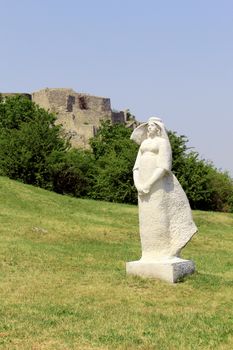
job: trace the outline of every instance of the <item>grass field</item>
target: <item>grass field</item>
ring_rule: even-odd
[[[143,279],[125,275],[125,262],[140,258],[140,247],[138,229],[137,208],[133,206],[78,199],[62,196],[0,177],[0,231],[1,235],[0,256],[0,349],[40,350],[45,349],[65,350],[70,349],[84,350],[95,349],[160,349],[233,349],[233,214],[194,211],[193,215],[199,231],[183,252],[183,257],[195,260],[197,272],[178,284],[170,284],[157,280]]]

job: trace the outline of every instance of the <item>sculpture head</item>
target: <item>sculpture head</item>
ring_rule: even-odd
[[[133,131],[130,138],[138,144],[140,145],[147,137],[153,137],[157,136],[162,137],[168,140],[168,138],[165,127],[161,119],[157,117],[150,117],[147,122],[140,125]]]
[[[161,122],[161,119],[154,117],[152,117],[148,120],[147,125],[147,136],[149,137],[153,137],[160,136],[161,134],[161,126],[159,126],[158,121]]]

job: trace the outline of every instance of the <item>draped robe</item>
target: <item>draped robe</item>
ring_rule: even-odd
[[[188,242],[197,230],[192,218],[191,209],[186,195],[177,179],[171,171],[171,164],[172,158],[170,145],[168,140],[162,137],[156,137],[152,140],[145,139],[141,144],[133,170],[138,172],[138,177],[139,181],[142,185],[147,183],[157,168],[165,169],[165,174],[156,181],[152,186],[148,194],[138,195],[139,215],[139,222],[142,251],[142,256],[141,260],[153,261],[165,258],[169,258],[178,257],[180,251]]]

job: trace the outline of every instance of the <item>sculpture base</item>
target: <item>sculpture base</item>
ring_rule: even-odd
[[[195,265],[193,261],[189,260],[186,260],[178,258],[173,258],[171,259],[167,259],[150,262],[151,261],[140,261],[142,260],[137,261],[127,262],[126,265],[126,273],[129,274],[136,275],[141,277],[150,278],[157,278],[168,282],[175,283],[185,276],[194,273],[195,269]]]

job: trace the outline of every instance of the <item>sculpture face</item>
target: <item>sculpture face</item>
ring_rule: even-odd
[[[159,134],[160,130],[158,126],[153,122],[149,122],[148,125],[147,131],[147,135],[150,137],[153,137]]]

